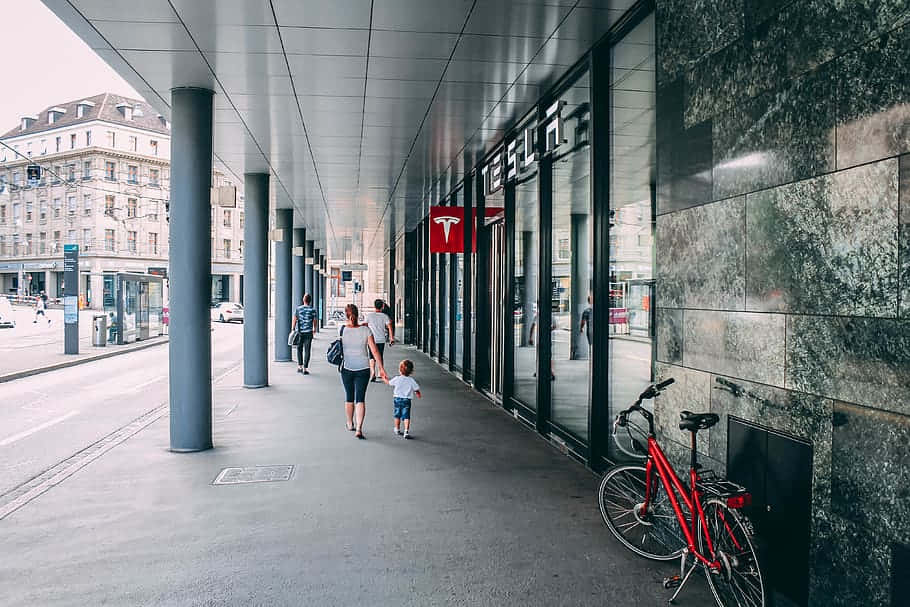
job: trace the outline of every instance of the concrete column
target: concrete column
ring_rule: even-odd
[[[304,291],[314,297],[314,267],[316,261],[314,258],[314,242],[311,240],[307,240],[305,244],[305,259],[307,260],[305,264],[305,284]],[[316,306],[315,297],[312,305]]]
[[[590,291],[590,279],[589,270],[590,266],[589,245],[589,215],[585,213],[571,214],[571,263],[570,278],[571,282],[570,305],[570,359],[588,359],[588,343],[586,333],[579,332],[582,313],[587,306],[587,297]]]
[[[293,209],[275,209],[275,228],[276,232],[275,253],[275,306],[274,329],[274,354],[276,362],[286,362],[291,360],[291,348],[287,344],[287,337],[290,330],[292,310],[291,305],[292,289],[291,280],[291,232],[293,216]]]
[[[305,289],[305,276],[306,274],[304,254],[305,256],[306,228],[293,228],[292,277],[292,315],[297,306],[301,305],[303,296],[307,292]]]
[[[269,249],[268,228],[269,195],[268,190],[269,174],[246,174],[244,189],[245,194],[244,209],[244,313],[243,336],[243,385],[249,389],[268,386],[268,291],[269,287],[268,266]]]
[[[210,449],[212,445],[212,381],[210,318],[211,274],[211,210],[210,193],[212,169],[212,91],[203,88],[172,88],[172,103],[170,209],[170,253],[169,276],[171,291],[170,308],[169,385],[170,409],[170,450],[188,452]]]
[[[314,306],[317,311],[317,318],[314,324],[314,332],[318,332],[321,324],[322,324],[322,318],[319,312],[321,309],[322,302],[324,294],[323,295],[320,282],[318,278],[319,275],[317,271],[319,267],[321,257],[320,250],[314,247],[313,252],[314,263],[313,264],[313,288]]]

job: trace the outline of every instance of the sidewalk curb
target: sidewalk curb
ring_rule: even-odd
[[[0,384],[11,381],[35,375],[71,367],[137,351],[163,344],[169,343],[169,337],[165,335],[150,341],[129,348],[105,352],[90,356],[47,366],[23,370],[3,375],[0,375]]]

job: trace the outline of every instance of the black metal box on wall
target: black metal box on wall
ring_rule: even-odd
[[[811,506],[812,468],[812,446],[805,441],[728,415],[727,474],[728,478],[747,487],[753,495],[752,505],[745,509],[766,549],[761,567],[774,594],[776,607],[789,606],[808,606],[808,576]]]

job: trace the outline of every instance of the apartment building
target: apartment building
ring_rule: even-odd
[[[78,244],[80,253],[80,295],[88,308],[102,309],[105,287],[117,272],[168,273],[168,217],[170,158],[170,124],[146,102],[106,93],[46,108],[38,114],[22,117],[18,125],[0,137],[0,294],[25,294],[46,291],[51,298],[63,293],[63,244]],[[241,300],[243,230],[242,197],[227,195],[240,186],[216,171],[212,181],[215,192],[212,209],[212,300]],[[42,168],[39,179],[28,179],[28,165],[37,165]]]

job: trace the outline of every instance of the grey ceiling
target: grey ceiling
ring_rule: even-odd
[[[295,209],[295,225],[304,226],[336,258],[350,245],[351,257],[378,258],[393,235],[413,226],[438,195],[444,195],[532,104],[572,64],[633,4],[631,0],[282,0],[42,0],[151,103],[168,116],[172,86],[202,86],[215,90],[215,163],[240,179],[245,172],[271,172],[274,207]]]

